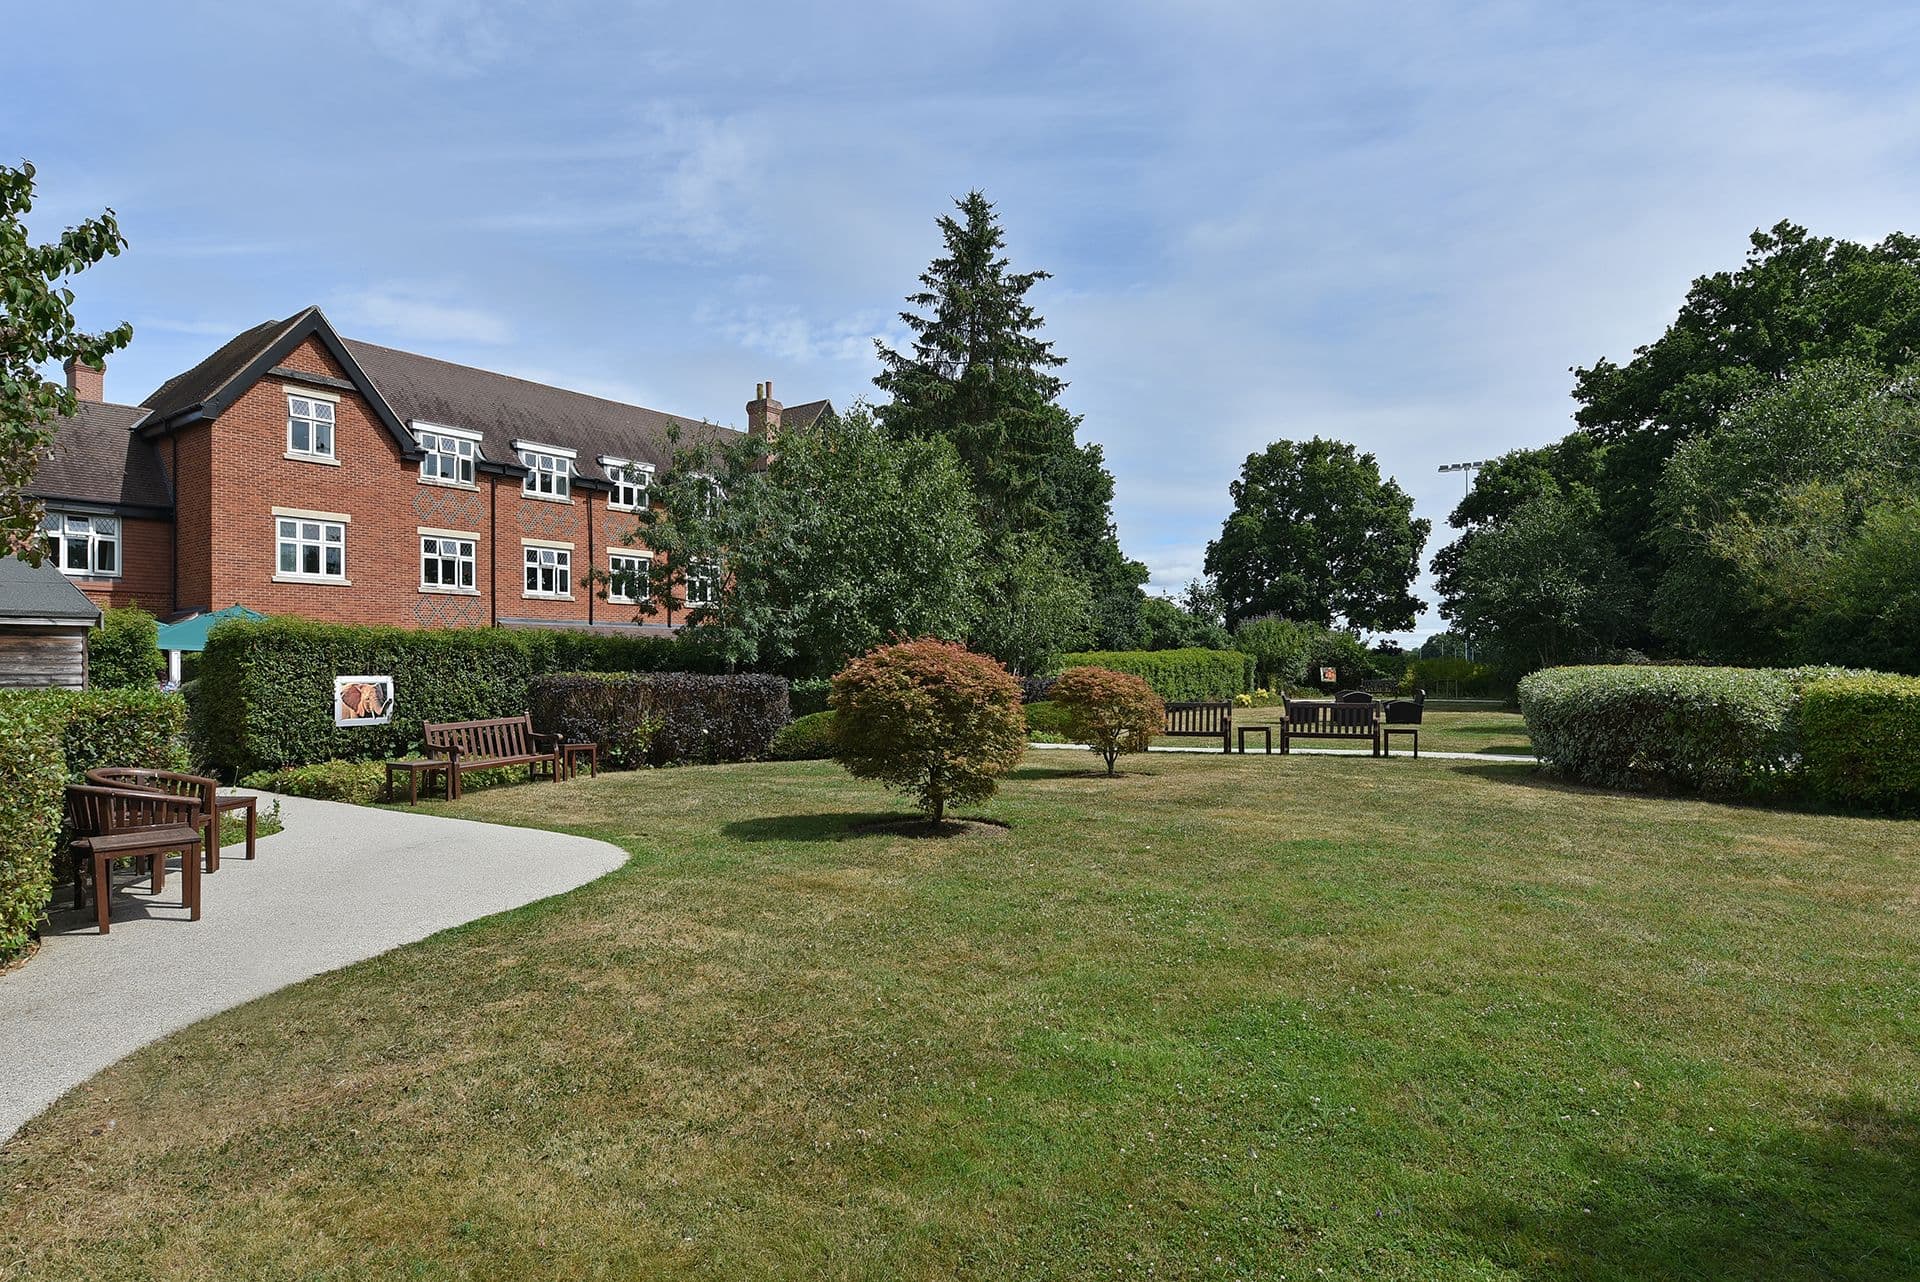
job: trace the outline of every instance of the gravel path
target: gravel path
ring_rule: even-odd
[[[284,833],[261,839],[256,861],[245,861],[241,847],[226,847],[219,872],[202,880],[203,919],[190,923],[181,905],[177,862],[161,895],[152,897],[139,877],[114,893],[111,934],[97,935],[92,912],[72,913],[70,886],[56,886],[54,911],[37,957],[0,980],[0,1142],[67,1091],[136,1049],[188,1024],[311,976],[381,953],[444,929],[572,889],[621,866],[627,855],[614,846],[581,837],[283,796]]]

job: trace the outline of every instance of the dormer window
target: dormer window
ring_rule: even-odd
[[[415,435],[423,453],[420,476],[423,483],[465,487],[475,487],[475,464],[480,450],[478,434],[458,429],[424,425],[415,425]]]
[[[335,462],[336,399],[307,392],[288,390],[287,395],[288,412],[286,453],[288,458]]]
[[[635,512],[645,510],[648,505],[648,493],[654,471],[652,465],[611,458],[602,458],[601,462],[614,488],[608,500],[608,507],[613,510]]]
[[[529,497],[559,501],[569,501],[575,451],[515,441],[516,452],[520,461],[528,470],[523,482],[523,494]]]

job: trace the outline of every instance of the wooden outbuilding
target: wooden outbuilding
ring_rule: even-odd
[[[101,621],[101,611],[50,562],[35,567],[12,556],[0,557],[0,688],[84,688],[87,680],[87,645],[89,633]]]

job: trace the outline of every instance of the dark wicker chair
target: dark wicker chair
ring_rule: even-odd
[[[1412,699],[1399,699],[1388,701],[1384,707],[1383,740],[1386,754],[1390,755],[1392,735],[1410,735],[1413,742],[1413,755],[1416,760],[1419,754],[1418,742],[1426,695],[1425,689],[1418,689]]]

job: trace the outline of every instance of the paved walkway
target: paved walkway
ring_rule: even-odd
[[[1421,750],[1420,759],[1530,764],[1538,764],[1537,757],[1527,755]],[[1316,755],[1370,757],[1372,751],[1365,749],[1308,748],[1295,746],[1290,750],[1293,755]],[[1153,745],[1147,750],[1156,753],[1182,753],[1227,756],[1216,747],[1193,747],[1169,745]],[[1028,746],[1034,749],[1045,750],[1090,751],[1084,745],[1073,744],[1032,742]],[[1257,740],[1249,744],[1248,756],[1266,755]],[[1394,756],[1412,756],[1409,747],[1398,743]],[[1277,748],[1271,755],[1281,756]]]
[[[96,935],[91,912],[73,914],[69,887],[56,887],[54,912],[38,955],[0,983],[0,1142],[70,1089],[132,1051],[188,1024],[319,973],[347,965],[450,927],[572,889],[620,866],[627,855],[612,845],[580,837],[298,798],[280,798],[287,831],[260,840],[258,858],[249,864],[239,847],[225,848],[220,872],[202,880],[202,921],[187,922],[176,865],[161,896],[148,895],[144,878],[115,893],[111,934]]]

